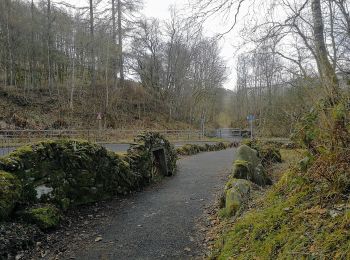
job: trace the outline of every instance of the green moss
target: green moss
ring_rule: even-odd
[[[262,160],[262,164],[265,166],[269,165],[273,163],[281,163],[282,161],[281,152],[280,154],[280,149],[283,145],[283,143],[275,141],[271,141],[251,140],[244,140],[242,143],[257,151],[257,153],[258,157]]]
[[[350,222],[347,213],[343,211],[339,216],[332,218],[329,213],[330,208],[334,205],[320,205],[321,194],[325,194],[325,190],[320,190],[320,186],[311,182],[292,171],[287,171],[281,179],[263,198],[261,206],[248,212],[236,221],[230,230],[221,238],[217,242],[217,251],[214,252],[213,258],[222,259],[335,259],[348,259],[350,255],[349,246],[350,235],[348,231]]]
[[[176,149],[177,154],[180,155],[192,155],[200,153],[200,152],[217,151],[223,150],[231,147],[231,144],[229,143],[218,142],[220,143],[212,144],[206,144],[202,145],[192,144],[186,144],[183,146]]]
[[[79,140],[67,140],[47,141],[20,148],[0,160],[0,169],[10,173],[2,173],[0,197],[1,209],[0,215],[1,219],[5,217],[10,213],[17,201],[19,206],[33,206],[37,212],[30,212],[31,214],[43,212],[45,209],[37,209],[32,205],[52,204],[65,211],[74,206],[106,199],[119,194],[125,195],[141,188],[152,182],[157,181],[163,176],[153,174],[156,167],[154,150],[164,149],[166,160],[167,172],[163,171],[161,175],[170,175],[175,173],[177,156],[175,149],[164,137],[157,133],[146,133],[137,137],[134,143],[126,154],[120,155],[108,151],[102,146]],[[6,188],[11,186],[21,187],[20,190]],[[42,228],[46,228],[43,220]]]
[[[16,177],[9,173],[0,170],[0,221],[7,219],[11,213],[14,208],[16,204],[20,199],[21,193],[21,186],[19,181]]]
[[[23,214],[24,218],[37,225],[40,229],[45,230],[52,229],[58,226],[60,222],[62,217],[60,212],[55,206],[51,205],[44,205],[42,206],[38,206],[25,210]]]
[[[244,198],[242,194],[238,191],[235,189],[232,188],[226,191],[225,215],[227,216],[231,216],[235,214],[238,211],[242,204],[244,200]]]
[[[239,179],[244,179],[249,180],[261,186],[263,186],[271,184],[271,180],[267,176],[261,164],[261,161],[257,155],[257,150],[251,149],[248,145],[243,145],[238,148],[236,158],[238,159],[234,163],[232,171],[232,177]]]
[[[224,208],[220,210],[220,214],[219,212],[220,217],[230,217],[234,215],[239,211],[243,204],[245,202],[248,200],[250,191],[251,189],[251,182],[244,180],[240,179],[230,178],[230,180],[226,183],[225,187],[225,191],[223,195],[222,204]]]
[[[55,204],[65,210],[69,207],[89,201],[90,202],[115,195],[119,193],[125,193],[135,189],[135,175],[131,174],[130,168],[129,164],[122,159],[122,157],[108,151],[101,146],[84,141],[72,140],[59,140],[57,141],[48,141],[21,148],[10,154],[6,157],[0,159],[0,169],[8,171],[15,176],[21,181],[23,189],[21,199],[21,203],[25,204],[42,203],[50,202]],[[43,185],[53,189],[52,193],[37,198],[36,188]]]

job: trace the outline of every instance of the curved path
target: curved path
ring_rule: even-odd
[[[232,164],[235,149],[229,149],[224,151],[203,153],[190,157],[183,158],[178,161],[178,173],[174,176],[166,179],[160,183],[134,195],[116,202],[109,202],[109,217],[103,223],[95,226],[95,234],[79,242],[71,242],[64,251],[60,259],[184,259],[202,255],[204,251],[201,246],[202,242],[201,228],[203,232],[203,222],[204,212],[207,207],[213,204],[217,192],[221,190]]]

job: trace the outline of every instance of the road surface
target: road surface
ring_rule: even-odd
[[[107,202],[100,208],[94,211],[100,216],[105,216],[102,221],[95,223],[81,213],[75,214],[80,216],[79,223],[88,220],[89,224],[76,229],[71,225],[56,238],[52,235],[49,241],[57,241],[50,246],[46,260],[59,255],[58,259],[186,259],[201,256],[204,251],[202,247],[203,229],[201,225],[205,209],[214,203],[216,194],[222,189],[231,167],[234,156],[235,149],[222,150],[224,151],[202,153],[191,157],[187,157],[178,161],[178,172],[175,176],[164,179],[161,183],[149,187],[145,190],[123,199]]]

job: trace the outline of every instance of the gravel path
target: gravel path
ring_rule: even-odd
[[[216,152],[208,152],[185,158],[179,160],[177,174],[130,196],[126,198],[121,198],[101,203],[94,208],[81,209],[76,212],[71,212],[73,216],[72,221],[69,226],[49,235],[49,246],[45,246],[47,253],[36,248],[36,253],[29,258],[35,258],[41,255],[45,259],[184,259],[201,257],[206,250],[203,245],[204,236],[209,226],[210,209],[216,200],[216,196],[222,189],[231,167],[234,156],[235,148]]]

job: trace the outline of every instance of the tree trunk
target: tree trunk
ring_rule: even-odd
[[[5,2],[7,11],[6,22],[7,45],[8,55],[8,61],[6,62],[7,72],[9,71],[10,72],[10,76],[8,77],[9,81],[8,84],[10,85],[14,85],[14,66],[12,49],[11,36],[9,21],[9,17],[11,16],[11,2],[10,0],[6,0]]]
[[[319,73],[321,77],[322,84],[327,93],[327,99],[325,110],[325,117],[324,119],[330,132],[332,144],[330,148],[334,149],[338,147],[347,147],[350,140],[345,120],[345,115],[339,115],[335,118],[332,113],[336,107],[338,105],[342,103],[340,90],[336,73],[334,68],[329,60],[324,37],[324,27],[320,0],[312,0],[312,11],[314,30],[314,41],[316,49],[316,58],[319,62]]]
[[[91,57],[90,66],[91,84],[91,89],[95,91],[95,93],[97,93],[96,84],[95,65],[95,60],[94,35],[94,12],[93,8],[94,8],[93,4],[93,0],[89,0],[90,6],[89,5],[90,13],[90,45]]]
[[[120,86],[123,87],[124,85],[124,69],[123,52],[123,41],[122,37],[123,33],[122,26],[122,12],[121,7],[122,9],[121,0],[117,0],[118,6],[118,36],[119,54],[119,60],[120,78]]]
[[[52,77],[51,75],[52,71],[51,52],[51,45],[52,47],[51,38],[51,0],[47,0],[47,59],[48,65],[47,63],[48,69],[48,87],[51,94],[52,86]]]
[[[34,82],[34,61],[35,57],[34,48],[34,11],[34,0],[32,0],[31,3],[31,44],[30,48],[31,54],[30,52],[31,57],[30,64],[30,80],[31,88],[33,88],[35,83]]]
[[[337,77],[335,71],[328,58],[328,53],[325,42],[324,35],[324,25],[322,16],[322,12],[320,0],[312,0],[312,11],[314,30],[314,40],[316,51],[316,58],[319,62],[318,70],[321,77],[322,83],[328,94],[331,101],[333,105],[339,101],[339,89]]]
[[[116,20],[116,13],[115,0],[111,0],[112,2],[112,33],[113,47],[116,47],[117,39]],[[115,58],[114,56],[112,63],[113,73],[113,86],[115,90],[117,86],[117,72],[118,56],[116,56]],[[116,48],[114,48],[112,49],[114,50]]]
[[[73,28],[73,50],[72,48],[73,56],[71,53],[72,59],[72,83],[70,97],[70,108],[73,112],[74,106],[74,100],[75,82],[75,58],[74,53],[76,52],[75,47],[75,31]]]

